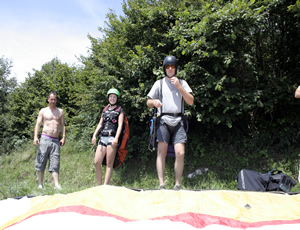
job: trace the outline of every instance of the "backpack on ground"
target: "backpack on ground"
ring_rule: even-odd
[[[130,132],[128,119],[127,118],[124,111],[124,119],[122,129],[118,142],[116,154],[114,162],[113,167],[114,168],[120,167],[123,163],[126,157],[128,149],[129,136]],[[118,107],[114,110],[118,112],[121,110],[121,106],[116,106]],[[103,160],[102,165],[106,165],[106,155]],[[109,105],[103,109],[103,113],[104,112],[108,109]]]
[[[237,190],[256,191],[279,191],[288,192],[290,191],[292,187],[296,185],[296,183],[292,178],[285,174],[281,171],[276,169],[274,169],[267,173],[262,174],[255,171],[246,169],[242,169],[239,173],[237,178],[238,184],[237,188],[239,189]]]
[[[297,184],[291,177],[285,174],[282,171],[274,169],[267,173],[270,175],[270,179],[267,187],[267,191],[280,191],[289,192],[291,188]]]

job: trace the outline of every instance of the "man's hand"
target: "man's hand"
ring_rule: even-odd
[[[171,84],[172,84],[177,88],[181,86],[180,82],[177,77],[173,76],[175,77],[171,77],[170,80]]]
[[[60,146],[64,146],[65,142],[65,137],[63,137],[60,141]]]
[[[153,106],[157,108],[161,107],[162,106],[162,102],[161,104],[160,100],[156,99],[154,100],[153,101]]]
[[[34,138],[33,143],[34,146],[36,146],[40,143],[39,142],[38,138]]]

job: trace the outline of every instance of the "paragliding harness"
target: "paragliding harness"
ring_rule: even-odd
[[[163,113],[159,113],[157,108],[155,106],[154,108],[151,116],[150,125],[149,144],[148,147],[149,151],[155,151],[157,147],[157,140],[156,142],[157,134],[157,128],[160,122],[161,117],[164,115],[173,115],[180,116],[183,118],[183,122],[186,133],[188,132],[188,124],[187,115],[184,111],[184,106],[183,108],[184,101],[183,97],[182,100],[181,107],[183,112],[179,114]],[[167,156],[171,157],[175,157],[175,152],[173,144],[169,143],[167,152]],[[160,79],[160,87],[159,96],[161,103],[162,101],[162,83],[163,79]],[[162,112],[162,107],[161,110]]]
[[[122,129],[118,142],[116,154],[113,166],[113,168],[117,168],[121,166],[125,159],[128,149],[129,136],[130,132],[129,127],[129,122],[124,112],[124,119]],[[117,106],[114,110],[114,111],[119,113],[118,115],[118,117],[120,113],[123,112],[121,106]],[[100,138],[103,134],[103,125],[100,130]],[[106,155],[103,160],[102,165],[106,165]],[[103,110],[103,114],[109,107],[109,105],[107,105]]]

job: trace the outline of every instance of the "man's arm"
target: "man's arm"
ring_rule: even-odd
[[[295,98],[300,98],[300,87],[299,85],[295,92]]]
[[[62,138],[60,141],[61,146],[64,146],[66,137],[65,134],[66,130],[65,125],[64,113],[62,109],[61,111],[62,115],[61,116],[60,122],[61,122]]]
[[[153,108],[154,107],[158,108],[162,106],[162,104],[159,99],[154,99],[148,98],[147,101],[147,105],[149,108]]]
[[[192,94],[188,92],[181,86],[182,90],[180,88],[179,90],[183,97],[186,103],[191,106],[194,104],[194,98]]]
[[[36,147],[37,144],[39,144],[38,135],[41,124],[43,120],[43,110],[42,108],[39,112],[36,124],[34,131],[34,138],[33,143]]]
[[[193,95],[185,90],[181,84],[178,78],[176,77],[172,77],[174,78],[171,78],[170,82],[179,90],[182,95],[184,99],[187,104],[192,106],[194,103],[194,99]]]
[[[161,86],[162,79],[158,80],[157,80],[152,87],[148,95],[147,94],[148,98],[146,103],[149,108],[153,108],[154,107],[158,108],[162,106],[162,102],[158,99],[152,99],[154,98],[158,98],[159,93]]]

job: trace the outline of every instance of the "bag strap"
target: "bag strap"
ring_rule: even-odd
[[[279,174],[283,172],[281,170],[273,169],[269,172],[268,173],[268,174],[273,175]]]
[[[118,112],[121,110],[121,106],[118,105],[116,108],[113,109]],[[103,113],[104,112],[108,109],[110,105],[108,105],[103,109]]]
[[[160,79],[160,84],[159,97],[161,104],[162,102],[162,80],[164,79]],[[160,111],[161,109],[160,113],[161,112],[162,115],[162,110],[163,110],[161,105]],[[158,109],[157,111],[159,111]]]
[[[105,106],[105,107],[102,112],[103,114],[109,107],[109,105]]]
[[[121,110],[121,106],[117,106],[115,109],[115,111],[119,112]]]

